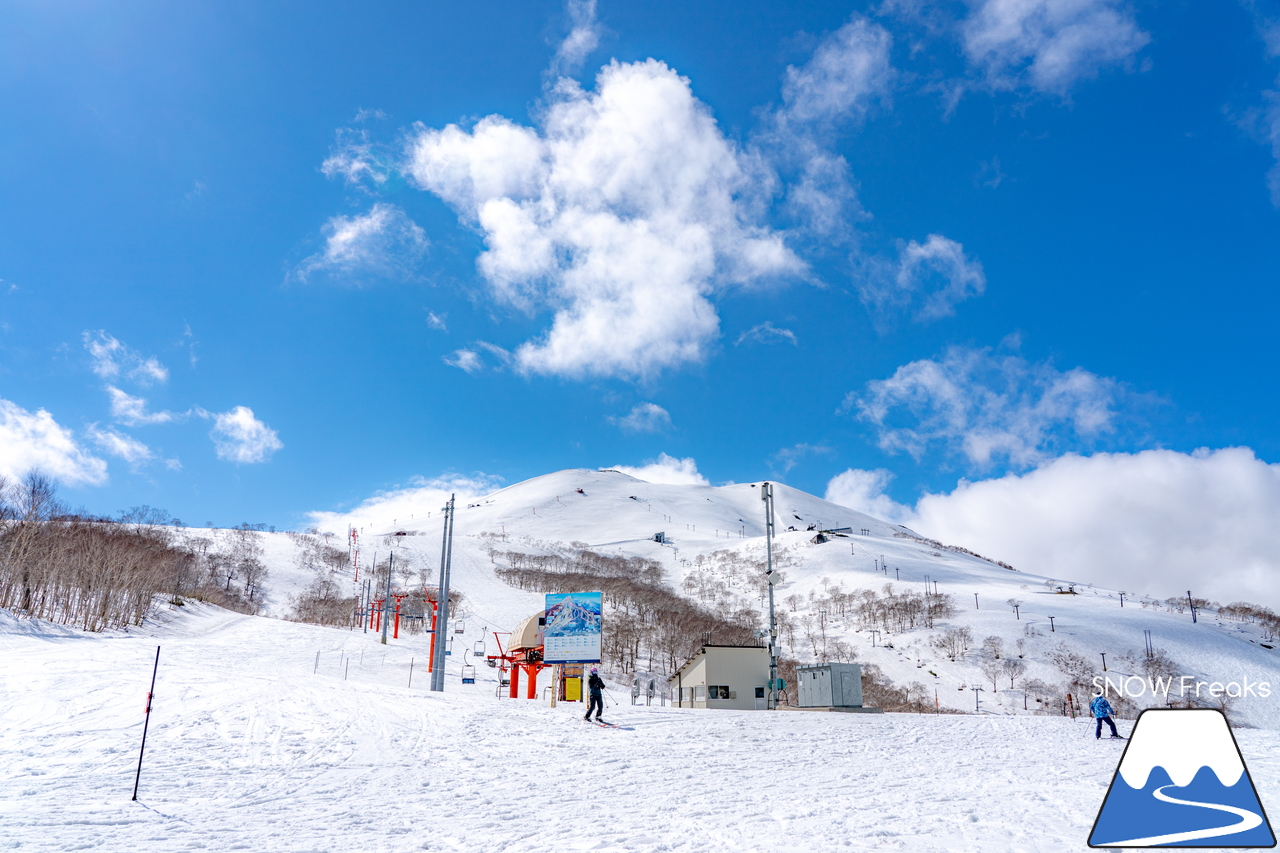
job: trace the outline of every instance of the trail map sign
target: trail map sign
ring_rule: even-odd
[[[545,598],[544,661],[551,663],[597,663],[601,661],[602,592],[582,592],[562,594],[547,594]]]

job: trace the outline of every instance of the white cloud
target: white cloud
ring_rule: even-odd
[[[302,281],[317,273],[323,273],[349,281],[359,281],[368,275],[396,279],[411,278],[430,245],[425,233],[398,206],[377,202],[366,214],[349,217],[340,215],[331,219],[324,228],[326,242],[324,250],[303,260],[294,272]]]
[[[896,523],[911,518],[910,509],[891,499],[884,493],[895,475],[884,469],[869,470],[849,469],[829,480],[825,495],[826,500],[875,517]]]
[[[598,46],[601,33],[596,17],[596,0],[567,0],[566,7],[572,26],[571,31],[559,46],[552,62],[551,73],[555,75],[571,74],[580,67],[585,60]]]
[[[377,493],[349,511],[315,511],[308,513],[311,524],[321,530],[345,535],[349,527],[363,527],[379,532],[390,531],[394,525],[396,529],[439,529],[440,511],[452,494],[456,494],[456,505],[461,507],[496,490],[502,482],[502,478],[477,472],[469,476],[450,474],[431,479],[416,477],[408,487]]]
[[[803,272],[805,265],[785,246],[781,235],[755,223],[755,163],[724,137],[707,108],[692,95],[688,81],[659,61],[610,64],[600,71],[594,93],[565,78],[550,92],[537,129],[518,126],[500,116],[485,117],[468,132],[452,124],[441,130],[419,127],[409,149],[409,173],[419,186],[440,196],[483,232],[486,244],[477,266],[500,300],[527,312],[550,308],[556,314],[545,336],[518,347],[513,358],[521,372],[571,376],[650,376],[666,368],[702,360],[718,334],[718,316],[709,298],[724,289]]]
[[[610,467],[634,477],[654,484],[692,485],[709,485],[709,481],[698,472],[695,460],[691,458],[678,459],[661,452],[656,460],[641,466],[631,466],[615,465]]]
[[[146,411],[147,402],[144,398],[132,396],[118,388],[108,385],[107,390],[110,397],[111,416],[119,423],[129,426],[144,424],[168,423],[179,417],[172,412],[166,411],[150,413]]]
[[[856,185],[848,162],[831,148],[835,132],[843,126],[860,124],[876,104],[887,103],[897,74],[890,63],[891,36],[885,28],[857,15],[821,41],[809,61],[800,67],[788,66],[784,80],[781,107],[770,114],[766,127],[756,138],[770,160],[790,178],[786,196],[786,209],[797,219],[804,237],[839,243],[852,238],[852,224],[867,217],[857,201]]]
[[[794,346],[799,344],[794,332],[788,329],[775,327],[771,321],[767,321],[741,333],[735,342],[735,346],[745,343],[764,343],[787,342]]]
[[[1027,85],[1037,91],[1064,96],[1077,81],[1094,77],[1103,69],[1127,64],[1150,40],[1150,36],[1138,27],[1133,11],[1125,0],[967,0],[971,13],[962,24],[963,47],[969,62],[983,73],[988,84],[997,89],[1011,89]]]
[[[1185,453],[1166,450],[1060,457],[1024,474],[959,484],[952,493],[926,495],[910,513],[884,498],[888,511],[872,513],[898,519],[922,534],[1011,563],[1022,571],[1164,598],[1192,592],[1218,601],[1251,600],[1280,609],[1280,466],[1260,461],[1247,447]],[[828,498],[855,508],[875,508],[883,496],[867,478],[879,472],[846,472],[831,481]]]
[[[861,121],[876,102],[887,99],[895,76],[889,57],[892,38],[885,28],[858,15],[822,40],[809,60],[801,67],[788,66],[782,92],[784,107],[778,118],[788,126],[805,125],[824,129],[840,123]]]
[[[634,432],[657,432],[672,427],[672,422],[668,411],[656,404],[649,402],[643,402],[633,407],[629,414],[621,418],[609,418],[610,422],[615,423],[625,431]]]
[[[772,462],[781,467],[783,474],[790,472],[804,457],[812,454],[819,455],[828,455],[834,452],[833,448],[825,444],[813,445],[805,443],[799,443],[791,447],[783,448],[772,456]]]
[[[1266,104],[1262,112],[1263,124],[1263,131],[1271,147],[1272,155],[1276,162],[1268,172],[1267,180],[1272,202],[1275,207],[1280,208],[1280,90],[1268,90],[1263,93]]]
[[[152,460],[154,455],[150,448],[138,440],[112,429],[100,429],[94,424],[90,424],[86,431],[89,436],[104,452],[121,459],[133,466]]]
[[[923,245],[911,240],[902,251],[896,281],[898,298],[908,300],[919,294],[923,302],[916,314],[918,319],[936,319],[954,314],[954,305],[974,296],[981,296],[985,290],[986,280],[981,264],[966,257],[961,244],[937,234],[930,234]]]
[[[252,410],[244,406],[238,406],[224,413],[210,413],[203,410],[195,410],[203,417],[212,417],[215,421],[210,436],[214,441],[218,458],[240,464],[262,463],[268,460],[272,454],[284,447],[276,432],[255,417]]]
[[[32,413],[7,400],[0,399],[0,476],[19,478],[31,470],[38,470],[68,485],[101,485],[107,481],[107,465],[105,461],[88,453],[77,444],[71,431],[59,425],[48,412],[42,409]]]
[[[435,312],[428,311],[427,322],[428,326],[431,328],[443,331],[447,331],[446,322],[446,317],[433,313]]]
[[[921,360],[899,367],[890,379],[868,382],[865,395],[849,394],[844,405],[857,408],[860,418],[877,427],[879,447],[890,452],[906,451],[918,460],[931,445],[939,445],[949,452],[963,454],[974,466],[987,467],[1002,458],[1019,467],[1038,463],[1047,458],[1070,430],[1077,440],[1091,440],[1114,429],[1117,403],[1125,393],[1119,382],[1078,368],[1063,372],[1046,363],[1032,363],[1016,355],[997,356],[988,349],[951,347],[941,360]]]
[[[442,358],[445,364],[461,369],[468,373],[473,373],[482,369],[483,365],[478,355],[475,351],[466,349],[459,349],[449,356]]]
[[[979,263],[966,257],[961,244],[934,233],[922,244],[912,241],[903,245],[898,261],[862,254],[853,226],[868,217],[858,202],[856,184],[848,162],[831,148],[836,129],[862,123],[876,105],[888,105],[897,74],[891,63],[892,37],[885,28],[857,15],[821,42],[808,62],[799,68],[789,66],[783,85],[783,106],[771,114],[767,130],[758,137],[758,142],[789,180],[784,208],[799,222],[797,239],[815,241],[825,247],[853,242],[854,284],[865,304],[881,322],[891,314],[908,311],[918,320],[929,321],[953,314],[956,303],[983,293],[986,281]]]
[[[82,334],[83,343],[93,360],[93,372],[104,379],[114,379],[122,375],[144,387],[155,382],[164,383],[169,379],[168,369],[154,357],[145,357],[103,330],[91,331],[86,330]]]
[[[348,185],[361,186],[367,181],[375,187],[385,185],[392,171],[369,140],[367,131],[347,128],[336,131],[336,140],[329,156],[322,162],[321,171],[328,178],[342,177]],[[366,117],[362,109],[355,120],[361,121]]]

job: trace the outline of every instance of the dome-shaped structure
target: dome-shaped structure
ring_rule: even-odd
[[[540,622],[544,616],[544,611],[540,611],[522,621],[511,634],[508,651],[512,653],[543,647],[543,630]]]

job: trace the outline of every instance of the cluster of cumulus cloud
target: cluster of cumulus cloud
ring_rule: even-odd
[[[894,38],[883,22],[857,15],[821,40],[806,63],[785,69],[777,105],[759,111],[758,125],[740,141],[727,136],[686,78],[661,61],[609,62],[600,69],[590,89],[569,75],[599,44],[593,2],[570,2],[573,30],[557,51],[541,105],[527,124],[493,114],[467,125],[413,126],[400,150],[378,148],[363,131],[344,129],[323,170],[376,194],[393,173],[444,201],[485,241],[476,266],[496,303],[530,316],[551,315],[543,332],[509,350],[479,341],[452,354],[448,362],[471,373],[492,360],[526,374],[641,378],[704,359],[721,335],[716,301],[726,293],[814,279],[813,258],[837,250],[857,291],[874,316],[932,320],[952,314],[957,303],[981,295],[987,283],[981,266],[958,242],[935,232],[873,248],[857,229],[867,218],[857,199],[855,175],[835,147],[840,134],[855,130],[877,109],[887,109],[901,75],[890,60]],[[1058,14],[1060,3],[975,5],[970,17],[951,24],[973,68],[969,88],[1026,87],[1055,94],[1108,65],[1126,62],[1146,41],[1130,15],[1111,1],[1074,2],[1072,14]],[[325,272],[358,281],[360,269],[405,276],[428,248],[426,236],[400,209],[379,200],[365,214],[336,217],[326,225],[326,246],[297,267],[302,278]],[[916,13],[904,7],[892,12],[908,19]]]
[[[998,349],[949,347],[940,357],[912,362],[848,395],[844,407],[872,429],[881,448],[891,455],[903,454],[928,464],[982,474],[1000,469],[1011,473],[972,480],[962,478],[951,492],[924,495],[907,505],[889,495],[894,475],[886,469],[849,469],[829,480],[826,499],[911,528],[934,539],[969,548],[1033,573],[1168,598],[1195,586],[1196,594],[1224,601],[1249,600],[1280,607],[1280,526],[1274,523],[1280,504],[1280,467],[1258,459],[1248,447],[1186,453],[1166,449],[1081,454],[1127,430],[1147,401],[1116,380],[1076,368],[1061,371],[1048,362],[1030,362],[1018,354],[1015,338]]]
[[[1163,598],[1192,592],[1222,602],[1245,600],[1280,607],[1280,524],[1280,466],[1259,460],[1247,447],[1185,453],[1159,449],[1130,453],[1065,454],[1027,471],[973,482],[961,481],[952,492],[922,495],[913,506],[899,503],[886,494],[894,475],[885,470],[849,469],[829,481],[827,500],[904,525],[937,540],[966,547],[1032,573]]]
[[[150,463],[160,463],[173,471],[182,467],[178,458],[165,458],[154,448],[120,429],[179,423],[194,418],[211,421],[210,436],[219,459],[239,464],[263,463],[284,446],[276,432],[256,417],[250,408],[238,405],[224,412],[211,412],[197,406],[182,412],[149,410],[147,398],[124,391],[119,385],[129,383],[140,389],[169,381],[169,370],[156,358],[142,355],[104,330],[83,332],[83,344],[91,359],[93,372],[103,380],[109,403],[110,423],[103,425],[95,422],[85,425],[79,438],[75,431],[60,424],[44,408],[33,412],[0,398],[0,476],[14,479],[36,469],[70,486],[102,485],[108,481],[108,463],[85,446],[84,438],[101,453],[121,460],[134,471]]]

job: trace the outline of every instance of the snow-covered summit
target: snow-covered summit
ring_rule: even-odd
[[[1245,769],[1225,719],[1216,711],[1206,709],[1181,711],[1174,713],[1148,713],[1141,721],[1119,767],[1119,772],[1129,786],[1136,789],[1145,788],[1150,772],[1158,766],[1164,768],[1174,785],[1181,787],[1189,785],[1201,767],[1209,767],[1224,786],[1235,786]]]

